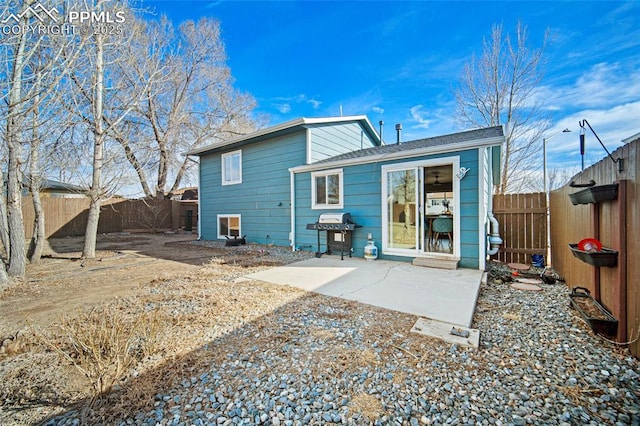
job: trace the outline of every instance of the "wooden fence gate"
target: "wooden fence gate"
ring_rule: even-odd
[[[497,256],[498,261],[506,262],[531,263],[531,255],[536,254],[546,255],[547,245],[546,210],[546,201],[544,192],[539,193],[519,194],[507,194],[493,195],[493,212],[500,225],[500,235],[504,242]]]

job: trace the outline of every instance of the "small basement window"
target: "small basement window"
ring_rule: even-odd
[[[312,209],[338,209],[343,207],[343,171],[340,169],[312,173]]]
[[[232,238],[241,236],[241,215],[233,214],[229,214],[225,215],[221,214],[222,215],[217,215],[218,231],[217,239],[226,239],[226,237]]]

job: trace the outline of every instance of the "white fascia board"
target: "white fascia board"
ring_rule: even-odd
[[[344,122],[359,121],[364,123],[364,126],[369,133],[378,141],[379,146],[381,142],[380,136],[375,128],[366,115],[359,115],[357,116],[350,116],[327,118],[303,118],[305,124],[309,125],[318,124],[339,123]]]
[[[364,121],[374,135],[378,135],[373,127],[367,117],[363,115],[357,116],[331,117],[307,118],[304,117],[295,119],[248,134],[231,139],[215,143],[187,152],[186,155],[198,155],[208,151],[216,149],[244,141],[282,131],[298,126],[320,124],[326,124],[353,121]]]
[[[495,137],[479,140],[475,140],[436,146],[412,149],[404,151],[373,155],[369,156],[352,158],[317,164],[317,163],[290,168],[289,171],[296,173],[339,167],[385,161],[408,158],[425,155],[432,155],[482,147],[489,146],[501,146],[504,141],[504,137]]]

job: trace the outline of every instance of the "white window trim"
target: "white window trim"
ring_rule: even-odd
[[[316,172],[311,173],[311,188],[312,204],[311,206],[312,210],[329,209],[342,209],[344,205],[344,194],[343,187],[344,189],[343,169],[331,169],[333,170],[328,170]],[[317,204],[316,199],[316,186],[315,188],[316,177],[325,176],[330,175],[339,175],[339,204]]]
[[[217,217],[216,225],[217,231],[217,238],[220,239],[227,240],[226,236],[221,234],[220,229],[220,219],[223,218],[238,218],[239,224],[239,233],[238,237],[242,237],[242,222],[241,215],[239,214],[218,214]]]
[[[231,152],[225,153],[221,155],[221,181],[223,186],[226,185],[242,184],[242,150],[237,150]],[[225,158],[236,155],[239,155],[239,180],[231,180],[229,181],[225,180],[226,171],[225,166]]]

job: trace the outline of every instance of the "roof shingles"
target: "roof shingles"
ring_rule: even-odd
[[[399,144],[386,145],[378,146],[350,152],[332,157],[313,163],[314,165],[361,158],[378,155],[389,154],[403,151],[407,151],[441,146],[466,142],[476,140],[480,140],[492,138],[499,138],[504,136],[502,126],[495,126],[485,128],[477,129],[456,133],[404,142]]]

